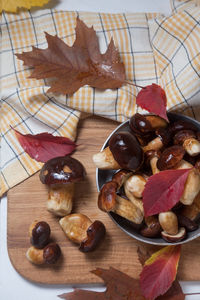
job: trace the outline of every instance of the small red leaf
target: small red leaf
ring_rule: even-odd
[[[181,245],[171,246],[165,247],[153,254],[145,263],[145,265],[140,275],[140,283],[141,289],[143,294],[147,299],[152,300],[161,295],[165,294],[166,292],[171,286],[176,277],[177,270],[181,249]]]
[[[137,105],[151,113],[155,114],[159,116],[169,122],[168,118],[167,117],[166,110],[167,100],[165,92],[159,85],[153,83],[152,85],[149,85],[141,89],[136,98],[136,101]]]
[[[184,186],[191,168],[190,169],[170,170],[162,171],[157,174],[150,176],[145,186],[143,193],[143,203],[145,216],[149,216],[153,215],[170,210],[177,203],[178,203],[184,190]]]
[[[16,136],[21,146],[24,150],[29,156],[37,161],[41,162],[45,162],[55,157],[68,155],[74,151],[77,145],[72,141],[68,138],[64,137],[54,136],[52,134],[48,133],[47,132],[34,135],[30,134],[23,135],[18,131],[14,129],[15,131]]]

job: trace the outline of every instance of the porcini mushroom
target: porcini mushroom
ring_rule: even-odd
[[[60,219],[59,223],[65,233],[69,239],[75,243],[79,244],[79,250],[83,252],[89,252],[94,250],[100,243],[104,237],[106,232],[106,231],[105,227],[103,223],[97,220],[93,222],[85,215],[79,213],[77,214],[72,214],[64,217]]]
[[[177,234],[173,235],[166,233],[168,232],[162,231],[161,234],[162,238],[168,242],[175,243],[176,241],[176,243],[181,241],[182,240],[186,237],[186,231],[184,227],[180,227],[180,229],[179,229]]]
[[[145,161],[148,166],[149,163],[152,171],[152,173],[153,175],[159,173],[160,171],[157,167],[157,162],[160,157],[161,154],[160,151],[154,150],[148,150],[145,154],[146,159]]]
[[[107,212],[111,212],[111,211],[127,219],[132,222],[137,224],[141,224],[143,219],[143,213],[140,208],[135,205],[130,201],[124,198],[117,195],[117,191],[118,187],[117,183],[115,182],[110,181],[110,182],[105,183],[101,189],[98,198],[98,207],[103,211]]]
[[[160,234],[162,230],[162,229],[159,222],[157,217],[155,216],[148,216],[150,217],[145,217],[145,222],[146,226],[140,230],[140,234],[145,237],[151,238],[158,237]]]
[[[48,185],[49,189],[49,192],[47,204],[47,209],[56,215],[60,216],[64,216],[70,213],[72,209],[73,198],[74,192],[74,183],[82,180],[85,175],[85,171],[83,166],[78,160],[73,158],[69,156],[62,157],[57,157],[50,160],[45,163],[42,168],[40,172],[40,179],[42,183]]]
[[[167,234],[172,235],[176,235],[178,232],[178,220],[176,214],[170,211],[166,212],[163,212],[158,215],[159,222],[162,228]]]
[[[27,259],[32,263],[37,265],[48,264],[52,264],[56,263],[59,258],[60,258],[61,252],[59,245],[55,243],[51,243],[47,245],[42,249],[34,248],[36,247],[32,246],[27,250],[26,255]]]
[[[199,154],[200,152],[200,143],[196,138],[196,134],[191,130],[183,130],[177,132],[174,137],[174,144],[177,145],[182,145],[186,152],[191,156],[195,156]]]
[[[97,168],[104,169],[119,169],[119,168],[128,170],[135,171],[140,168],[140,167],[143,162],[143,152],[135,136],[128,132],[116,132],[110,138],[108,147],[103,150],[103,151],[93,155],[93,160]],[[117,165],[114,163],[117,162]]]

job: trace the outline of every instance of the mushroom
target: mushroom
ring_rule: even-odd
[[[115,132],[111,137],[109,141],[109,146],[108,144],[109,151],[106,147],[102,152],[93,155],[93,160],[97,168],[104,169],[127,169],[133,171],[135,171],[140,168],[140,167],[143,162],[143,152],[135,136],[128,132]],[[117,162],[118,166],[114,163],[113,165],[113,161]]]
[[[200,213],[200,191],[197,196],[195,198],[192,204],[190,205],[184,206],[181,211],[180,214],[188,218],[193,221],[194,221],[199,217]]]
[[[185,151],[183,147],[178,145],[174,145],[165,149],[161,154],[157,162],[157,168],[162,171],[163,170],[171,169],[178,165],[178,163],[182,160],[185,153]]]
[[[147,150],[149,151],[145,152],[146,161],[145,161],[147,165],[150,164],[152,172],[153,175],[159,173],[160,171],[157,167],[157,162],[161,154],[160,151],[154,150]]]
[[[52,264],[56,263],[60,256],[61,255],[61,251],[59,245],[55,243],[50,243],[43,249],[39,249],[32,246],[27,250],[26,255],[27,258],[31,263],[39,265],[46,264]]]
[[[98,197],[98,207],[103,211],[107,212],[111,212],[111,211],[137,224],[141,224],[143,219],[143,213],[139,207],[138,207],[130,201],[124,198],[117,195],[117,191],[118,187],[117,183],[112,181],[108,181],[110,182],[105,183],[101,189],[101,190]]]
[[[158,215],[159,222],[162,228],[167,234],[172,235],[176,235],[178,232],[178,220],[176,214],[170,211],[166,212],[163,212]]]
[[[106,231],[105,227],[103,223],[97,220],[93,222],[86,216],[82,214],[78,213],[80,214],[72,214],[64,217],[60,219],[59,223],[65,233],[70,240],[80,245],[79,250],[83,252],[89,252],[94,250],[100,243],[104,237],[106,232]]]
[[[77,160],[69,156],[62,157],[57,157],[50,160],[45,163],[42,168],[40,172],[40,179],[42,183],[49,186],[49,192],[47,204],[47,209],[54,214],[60,216],[64,216],[70,213],[72,209],[73,198],[74,190],[74,183],[80,181],[85,175],[85,171],[83,165]]]
[[[173,135],[177,133],[178,131],[187,130],[197,131],[198,129],[193,123],[185,121],[186,120],[179,120],[175,122],[169,124],[169,130]]]
[[[150,217],[145,217],[145,222],[146,226],[140,230],[140,234],[145,237],[151,238],[158,237],[160,234],[162,230],[162,229],[159,222],[157,217],[153,216],[148,216]]]
[[[34,221],[29,228],[29,232],[31,244],[36,248],[40,248],[40,249],[47,245],[49,241],[51,230],[50,231],[50,227],[47,222],[42,221],[38,222],[39,221]]]
[[[175,242],[179,242],[185,238],[186,236],[186,231],[184,227],[181,227],[176,235],[171,235],[167,233],[164,231],[161,232],[161,234],[162,238],[168,242],[175,243]]]
[[[186,152],[191,156],[197,156],[200,152],[200,143],[196,138],[196,134],[191,130],[181,130],[176,133],[174,137],[174,144],[177,145],[182,145]]]

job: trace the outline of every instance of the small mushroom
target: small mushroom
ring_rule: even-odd
[[[146,152],[145,153],[146,160],[145,161],[147,165],[150,164],[152,172],[153,175],[158,173],[161,171],[157,168],[157,164],[158,160],[159,159],[161,154],[160,151],[154,150],[150,150]]]
[[[174,145],[165,149],[161,154],[157,162],[157,168],[162,171],[163,170],[171,169],[178,165],[178,163],[182,160],[185,153],[185,151],[183,147],[178,145]]]
[[[145,237],[152,238],[160,236],[162,229],[159,222],[157,217],[153,216],[150,216],[145,218],[145,222],[146,226],[140,230],[140,234]]]
[[[163,148],[163,143],[161,137],[157,137],[151,141],[145,146],[143,148],[144,153],[150,150],[159,150]]]
[[[140,167],[143,162],[143,152],[135,136],[128,132],[118,132],[114,134],[110,137],[109,144],[109,150],[105,149],[101,152],[96,154],[93,156],[93,160],[96,166],[97,167],[101,169],[105,169],[105,162],[115,161],[119,164],[118,165],[114,167],[113,163],[109,164],[109,162],[106,167],[108,169],[117,169],[119,168],[128,170],[135,171]],[[110,152],[111,152],[113,157],[111,158]],[[106,152],[104,153],[102,155],[102,152]],[[109,155],[106,154],[108,153]]]
[[[184,120],[180,120],[172,123],[170,123],[169,127],[169,131],[174,135],[179,131],[186,130],[190,130],[194,131],[194,132],[198,130],[196,126],[192,123]]]
[[[61,251],[59,245],[55,243],[50,243],[43,249],[39,249],[32,246],[27,250],[26,255],[27,259],[32,263],[37,265],[48,264],[52,264],[56,263],[59,258],[61,254]]]
[[[178,232],[178,220],[176,214],[170,211],[166,212],[163,212],[158,215],[159,222],[162,228],[167,234],[172,235],[176,235]]]
[[[34,221],[29,228],[29,232],[31,244],[36,248],[40,248],[40,249],[47,245],[49,241],[51,231],[48,223],[43,221],[37,222],[39,221]]]
[[[143,219],[143,213],[140,208],[135,205],[130,201],[117,195],[117,191],[118,187],[117,183],[115,182],[110,181],[110,182],[105,183],[101,189],[101,190],[98,197],[98,207],[103,211],[107,212],[111,212],[111,211],[137,224],[141,224]]]
[[[196,134],[191,130],[183,130],[177,132],[174,137],[174,144],[177,145],[182,145],[186,152],[191,156],[197,156],[200,152],[200,143],[196,138]]]
[[[114,175],[113,174],[112,181],[117,183],[118,185],[118,190],[124,183],[133,173],[127,170],[121,170],[117,171]]]
[[[48,185],[49,188],[49,192],[47,204],[47,209],[54,214],[60,216],[64,216],[70,213],[72,209],[74,190],[74,183],[82,180],[85,175],[85,171],[83,165],[77,160],[69,156],[65,156],[63,157],[57,157],[50,160],[45,163],[40,172],[40,179],[42,183]]]
[[[82,214],[78,213],[80,214],[72,214],[64,217],[60,219],[59,223],[65,233],[70,240],[80,245],[79,250],[83,252],[89,252],[94,250],[100,243],[104,237],[106,232],[106,231],[105,227],[103,223],[97,220],[93,222],[86,216]]]
[[[161,232],[161,234],[162,238],[168,242],[169,242],[173,243],[182,241],[186,236],[186,231],[184,227],[181,227],[176,235],[171,235],[164,231]]]
[[[199,218],[200,212],[200,191],[197,196],[195,198],[192,204],[190,205],[184,206],[181,211],[181,215],[182,215],[188,218],[193,221],[194,221]]]

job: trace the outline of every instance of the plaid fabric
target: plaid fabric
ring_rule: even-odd
[[[195,115],[191,105],[196,103],[200,91],[199,72],[199,54],[197,44],[199,37],[199,10],[190,10],[190,12],[181,12],[165,18],[157,14],[128,13],[124,14],[111,14],[76,12],[69,12],[50,10],[43,10],[33,13],[29,11],[18,14],[2,14],[1,84],[2,88],[1,123],[1,176],[0,180],[1,194],[39,170],[41,165],[30,158],[22,149],[16,139],[10,125],[23,133],[37,133],[47,131],[56,135],[66,136],[75,139],[76,135],[76,127],[81,116],[81,111],[106,117],[122,122],[138,110],[135,103],[137,92],[137,88],[130,85],[124,85],[121,89],[101,91],[87,86],[83,87],[72,96],[57,96],[46,93],[45,80],[28,79],[30,72],[29,67],[24,67],[14,54],[24,51],[30,51],[32,46],[43,48],[47,47],[44,35],[44,30],[51,34],[56,34],[71,46],[75,37],[74,31],[77,14],[89,26],[93,25],[98,34],[102,53],[106,48],[112,36],[126,68],[126,78],[134,83],[145,86],[153,82],[160,84],[165,88],[168,98],[168,108],[175,108],[185,112],[190,115]]]
[[[179,11],[188,9],[188,8],[190,9],[192,7],[200,6],[200,0],[170,0],[172,11],[173,12],[175,13]]]

